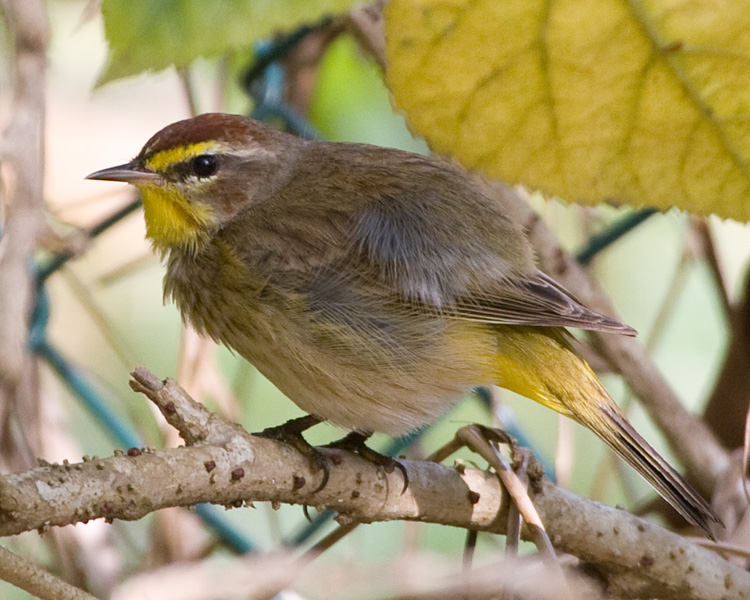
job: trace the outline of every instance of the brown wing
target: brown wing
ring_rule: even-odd
[[[279,193],[274,204],[256,205],[241,231],[245,245],[250,237],[255,244],[278,245],[271,254],[284,262],[272,272],[283,272],[289,286],[313,298],[320,312],[327,308],[344,312],[352,310],[353,297],[373,309],[387,304],[390,312],[403,310],[405,315],[415,308],[450,317],[489,323],[580,328],[634,335],[633,329],[584,307],[567,291],[535,268],[532,251],[522,227],[509,219],[503,203],[485,194],[484,189],[450,163],[398,151],[353,145],[347,162],[338,162],[329,145],[318,145],[311,161],[320,172],[346,181],[346,202],[341,206],[341,190],[332,196],[326,186],[310,188],[307,177],[294,177]],[[259,227],[264,223],[274,223],[270,238]],[[282,207],[296,218],[278,219]],[[258,213],[272,208],[274,214],[264,220]],[[247,227],[255,228],[252,237],[247,235]],[[414,166],[403,174],[408,162]],[[401,165],[400,170],[385,165]]]
[[[444,308],[444,312],[454,317],[481,322],[504,324],[518,324],[538,326],[570,327],[635,336],[636,331],[623,323],[595,312],[585,307],[571,294],[551,278],[539,271],[525,278],[498,282],[491,294],[481,291],[455,301],[449,306]]]

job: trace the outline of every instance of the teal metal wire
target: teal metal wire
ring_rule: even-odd
[[[577,251],[574,255],[577,261],[582,265],[587,265],[600,253],[608,248],[631,231],[639,226],[648,219],[659,212],[655,209],[648,208],[634,212],[623,217],[607,228],[602,232],[591,237],[582,248]]]

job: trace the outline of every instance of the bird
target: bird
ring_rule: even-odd
[[[538,269],[523,226],[511,220],[502,202],[478,178],[447,159],[365,144],[305,140],[240,115],[207,113],[169,125],[155,134],[131,162],[94,172],[86,178],[130,183],[140,190],[148,239],[166,264],[163,293],[177,304],[186,323],[245,358],[308,415],[267,431],[301,449],[310,449],[301,432],[324,420],[347,429],[349,446],[372,458],[363,442],[375,431],[399,437],[433,422],[477,386],[501,386],[550,408],[590,429],[645,479],[685,519],[712,537],[711,524],[721,522],[710,506],[633,427],[584,360],[576,353],[569,328],[634,336],[634,329],[582,305],[570,292]]]

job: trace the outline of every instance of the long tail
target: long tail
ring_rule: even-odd
[[[658,453],[632,426],[614,403],[610,399],[610,403],[601,403],[598,408],[603,418],[581,422],[595,433],[624,460],[632,467],[670,504],[690,523],[702,529],[709,538],[715,539],[709,523],[721,523],[720,519],[701,495],[676,472]]]
[[[589,428],[634,469],[668,502],[690,523],[700,528],[713,540],[710,523],[721,523],[719,518],[699,493],[682,478],[632,426],[600,383],[586,362],[576,355],[570,344],[570,336],[563,328],[498,327],[498,384],[551,408]]]

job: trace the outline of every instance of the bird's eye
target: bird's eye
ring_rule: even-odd
[[[206,178],[212,176],[218,171],[219,165],[216,155],[206,154],[195,156],[191,161],[191,171],[199,178]]]

